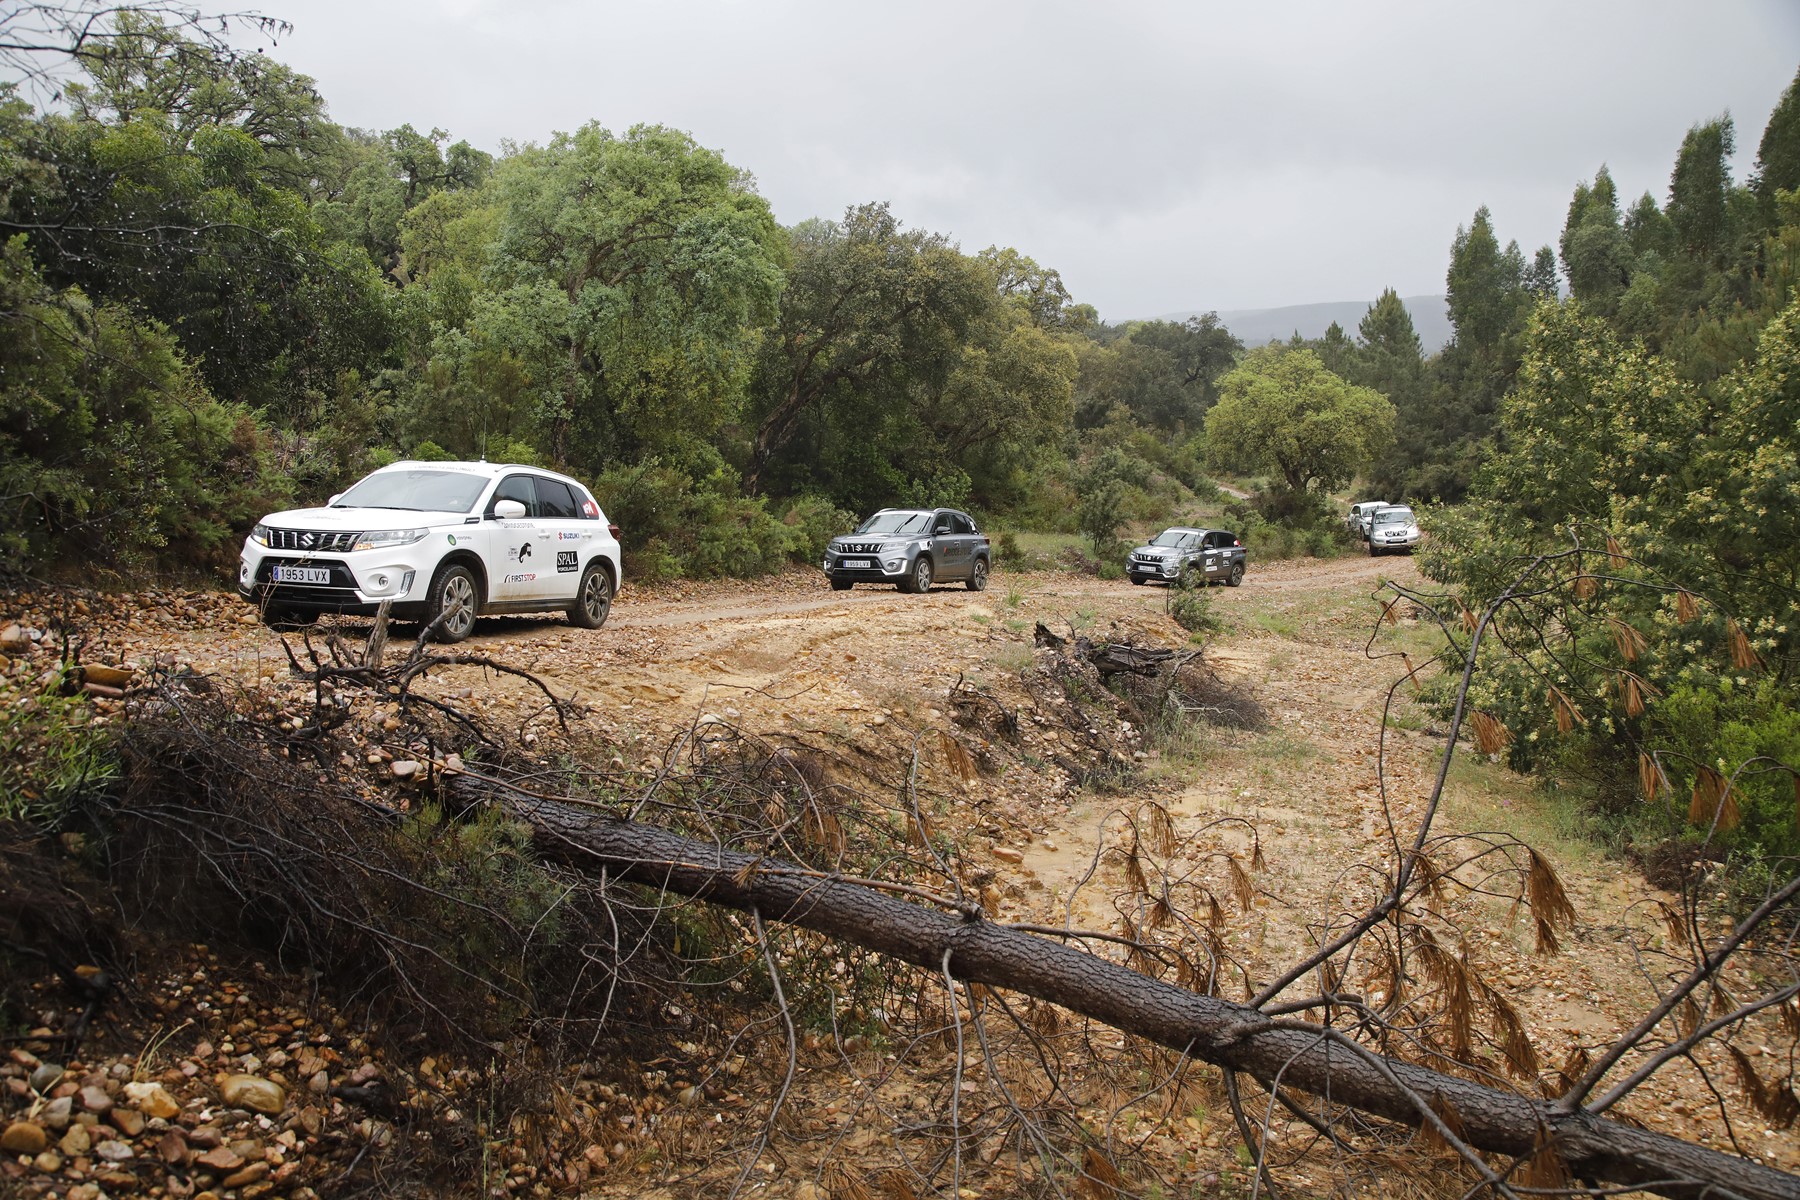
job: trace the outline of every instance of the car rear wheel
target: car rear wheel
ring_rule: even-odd
[[[830,580],[831,590],[840,591],[850,590],[854,585],[854,581],[847,579],[840,579],[834,578]]]
[[[986,589],[989,578],[989,564],[986,559],[976,558],[971,567],[971,572],[966,585],[969,590],[978,592]]]
[[[598,559],[588,565],[582,577],[575,601],[567,611],[569,621],[578,627],[588,629],[598,629],[604,624],[610,612],[613,596],[613,590],[610,575]]]
[[[465,640],[473,630],[479,598],[479,590],[473,575],[465,566],[452,565],[442,569],[432,583],[427,624],[437,624],[435,639],[441,643],[452,644]]]
[[[1241,585],[1245,572],[1244,563],[1234,563],[1226,580],[1228,586],[1237,587]]]
[[[932,560],[922,553],[916,560],[912,569],[900,585],[900,590],[916,594],[928,593],[934,580],[934,571]]]

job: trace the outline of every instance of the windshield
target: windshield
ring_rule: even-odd
[[[1150,544],[1154,546],[1167,547],[1179,547],[1191,538],[1192,534],[1187,531],[1178,529],[1168,529],[1158,534]]]
[[[1389,508],[1377,512],[1373,518],[1374,523],[1379,525],[1392,524],[1410,524],[1415,520],[1413,511],[1408,508]]]
[[[875,514],[860,525],[854,532],[860,534],[897,535],[922,534],[930,532],[933,514],[929,512],[905,511],[889,511]]]
[[[489,482],[486,477],[457,471],[423,468],[383,471],[366,477],[339,498],[334,508],[369,508],[466,513],[472,510]]]

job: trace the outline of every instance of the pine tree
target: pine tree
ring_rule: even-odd
[[[1736,147],[1732,119],[1728,116],[1693,126],[1685,137],[1672,174],[1667,215],[1673,225],[1678,247],[1698,263],[1720,265],[1731,241],[1730,214],[1731,180],[1727,161]]]
[[[1773,225],[1774,197],[1777,190],[1800,190],[1800,73],[1797,73],[1772,112],[1759,144],[1755,171],[1751,185],[1763,205],[1767,224]]]

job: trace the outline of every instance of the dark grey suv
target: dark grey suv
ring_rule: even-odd
[[[1245,573],[1247,553],[1239,538],[1230,532],[1186,527],[1172,527],[1163,531],[1148,543],[1131,551],[1127,558],[1126,572],[1134,586],[1153,580],[1172,584],[1183,579],[1197,583],[1221,580],[1233,587],[1240,585]]]
[[[961,581],[971,590],[985,590],[991,569],[991,544],[965,512],[938,507],[934,509],[883,509],[865,520],[853,533],[833,539],[826,550],[822,566],[834,590],[847,590],[859,582],[894,584],[903,592],[920,593],[929,591],[934,582]]]

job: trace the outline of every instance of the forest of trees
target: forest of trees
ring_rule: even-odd
[[[1605,165],[1574,189],[1559,244],[1528,255],[1480,207],[1450,246],[1446,283],[1453,342],[1428,358],[1395,291],[1375,299],[1357,329],[1246,350],[1215,317],[1109,325],[1070,295],[1056,271],[1012,247],[970,253],[874,201],[784,229],[743,168],[668,127],[582,128],[493,156],[438,128],[364,131],[335,124],[313,82],[264,54],[241,55],[154,11],[124,9],[49,94],[27,69],[0,105],[0,548],[26,568],[207,569],[230,563],[243,530],[261,513],[321,496],[394,458],[481,457],[552,464],[587,478],[624,534],[629,576],[755,574],[807,556],[856,514],[887,503],[957,503],[999,528],[1087,533],[1099,552],[1126,521],[1172,518],[1219,471],[1264,481],[1245,521],[1313,531],[1312,551],[1331,551],[1329,492],[1358,478],[1377,495],[1434,505],[1427,570],[1475,609],[1546,545],[1608,553],[1606,573],[1582,558],[1579,604],[1555,616],[1571,647],[1521,649],[1487,675],[1481,699],[1520,764],[1582,762],[1611,811],[1646,820],[1628,797],[1693,788],[1692,813],[1652,820],[1658,837],[1689,824],[1775,852],[1800,850],[1793,820],[1777,813],[1800,743],[1793,703],[1800,502],[1793,285],[1800,266],[1800,93],[1790,86],[1763,130],[1750,179],[1731,178],[1737,131],[1729,116],[1696,123],[1678,147],[1666,196],[1623,201]],[[1726,787],[1736,763],[1771,764]]]

